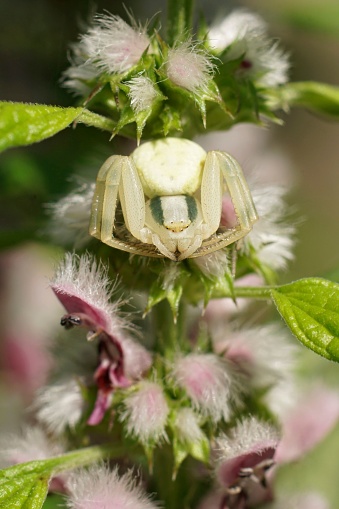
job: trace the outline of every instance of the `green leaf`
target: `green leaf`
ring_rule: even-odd
[[[123,452],[120,447],[115,447],[111,446],[96,446],[82,449],[50,459],[33,461],[13,466],[0,471],[0,509],[41,509],[47,496],[49,479],[53,476],[63,471],[72,469],[98,461],[108,456],[119,455]]]
[[[26,476],[16,480],[16,482],[1,488],[0,495],[1,495],[0,504],[1,509],[11,508],[33,509],[40,509],[42,506],[46,498],[48,490],[48,478],[41,478],[39,479],[34,476]]]
[[[306,346],[323,357],[334,361],[339,362],[339,284],[319,278],[307,278],[271,290],[271,296],[279,312],[294,335]]]
[[[50,137],[67,127],[81,112],[83,108],[64,108],[53,106],[6,102],[0,102],[0,150],[4,150],[11,147],[17,146],[28,145]]]
[[[112,132],[115,126],[115,122],[107,118],[89,111],[81,107],[75,108],[65,108],[54,106],[22,103],[0,102],[0,151],[17,146],[22,146],[36,143],[53,136],[67,127],[75,120],[84,124]]]

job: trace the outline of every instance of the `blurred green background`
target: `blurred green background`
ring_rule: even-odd
[[[281,177],[282,184],[290,181],[294,184],[289,197],[298,226],[296,257],[285,277],[286,281],[306,276],[325,275],[339,268],[339,124],[300,110],[293,110],[289,115],[281,114],[286,124],[282,127],[272,126],[265,148],[277,147],[286,159],[289,170],[287,175]],[[74,104],[72,96],[60,86],[60,74],[68,66],[67,55],[69,42],[77,40],[77,35],[92,12],[105,10],[126,17],[126,13],[122,2],[97,0],[95,8],[90,0],[1,0],[0,6],[0,100],[31,102],[68,106]],[[95,170],[120,141],[115,140],[109,144],[109,135],[79,125],[76,130],[67,129],[51,139],[31,147],[9,150],[0,156],[0,209],[1,247],[0,260],[5,260],[21,246],[44,246],[47,241],[41,233],[46,222],[45,203],[54,201],[74,187],[74,176],[88,176],[92,166]],[[291,80],[316,80],[339,86],[339,4],[337,0],[251,0],[243,1],[197,0],[197,5],[204,13],[208,22],[234,8],[247,7],[261,14],[269,24],[271,35],[278,38],[292,57]],[[280,481],[281,489],[318,489],[331,496],[333,509],[339,508],[339,487],[336,479],[339,465],[339,428],[306,459],[282,474]],[[303,370],[312,378],[316,375],[339,388],[339,366],[321,360],[306,352]],[[124,0],[125,7],[143,22],[166,8],[166,1],[144,0]],[[9,393],[6,378],[2,377],[0,399],[0,425],[10,430],[12,423],[22,412],[17,410],[25,398],[18,397],[15,412],[5,401]],[[0,279],[0,299],[3,321],[8,299],[7,294],[6,263],[2,262],[0,266],[3,270]],[[251,157],[244,145],[244,165],[251,168]],[[2,363],[2,371],[6,372],[6,363],[4,358]],[[273,168],[274,182],[280,181]],[[20,320],[20,308],[14,318]],[[40,319],[44,320],[44,312],[40,309]],[[11,410],[11,419],[3,414]]]

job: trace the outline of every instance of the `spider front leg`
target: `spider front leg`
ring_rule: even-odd
[[[220,224],[222,205],[222,197],[224,189],[224,182],[233,204],[235,214],[237,218],[237,225],[220,234],[220,232],[210,239],[205,240],[202,246],[192,257],[204,255],[227,246],[242,238],[251,230],[254,223],[258,218],[252,198],[251,194],[241,168],[238,162],[233,157],[226,153],[218,151],[212,151],[207,154],[203,174],[201,188],[201,200],[202,212],[205,224],[210,236],[218,230]]]
[[[111,203],[114,221],[120,178],[121,174],[120,156],[112,156],[107,159],[98,172],[92,203],[89,230],[89,234],[100,240],[101,240],[101,231],[104,199],[106,192],[106,180],[107,176],[112,170],[115,171],[116,175],[117,184],[112,186],[110,190]]]
[[[144,242],[152,243],[151,233],[145,226],[145,201],[142,186],[136,169],[132,159],[125,156],[111,156],[104,164],[99,171],[95,188],[92,206],[90,225],[90,234],[97,238],[108,245],[125,251],[156,256],[158,255],[153,253],[148,253],[147,246],[143,246],[139,243],[129,243],[114,237],[113,231],[117,204],[119,195],[124,218],[125,226],[135,238]]]

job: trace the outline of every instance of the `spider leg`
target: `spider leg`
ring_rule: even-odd
[[[117,184],[110,189],[112,213],[113,218],[114,218],[116,206],[119,182],[121,173],[120,156],[112,156],[107,159],[98,172],[94,194],[92,204],[89,231],[91,235],[101,240],[101,228],[103,212],[103,206],[105,194],[106,179],[108,174],[113,171],[116,175]]]
[[[121,177],[119,189],[119,195],[126,227],[135,238],[145,241],[145,240],[141,238],[142,233],[147,236],[148,232],[144,230],[145,224],[145,197],[141,182],[133,159],[129,157],[122,157],[122,164]]]
[[[248,187],[240,165],[233,157],[226,153],[218,151],[213,151],[208,153],[206,159],[201,192],[201,199],[203,215],[206,222],[214,228],[216,224],[218,212],[219,221],[217,227],[211,232],[210,236],[217,230],[220,222],[221,212],[221,205],[222,181],[219,189],[218,184],[218,179],[224,179],[231,198],[238,221],[238,225],[222,233],[217,233],[209,239],[204,240],[203,245],[190,257],[195,257],[204,255],[227,246],[244,237],[252,229],[253,225],[257,219],[257,215],[250,191]],[[205,183],[205,179],[211,178],[211,184]]]
[[[103,165],[100,169],[98,174],[93,198],[90,223],[90,234],[112,247],[132,253],[156,257],[164,257],[151,245],[138,242],[141,232],[144,226],[144,216],[145,204],[143,191],[134,164],[129,157],[121,156],[111,156]],[[126,226],[136,239],[135,243],[122,240],[114,237],[114,225],[116,209],[118,201],[118,193],[121,202]],[[144,232],[144,238],[148,232]]]
[[[241,167],[237,161],[230,155],[224,152],[217,151],[209,154],[217,160],[231,197],[235,211],[239,221],[240,227],[245,230],[250,230],[258,218],[256,210],[253,201],[251,193],[249,189]]]

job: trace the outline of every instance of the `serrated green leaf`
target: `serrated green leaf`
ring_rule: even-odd
[[[11,147],[17,146],[28,145],[50,137],[67,127],[81,112],[83,108],[64,108],[53,106],[30,104],[6,102],[0,102],[0,150],[4,150]]]
[[[301,343],[320,355],[328,359],[339,362],[339,284],[319,278],[307,278],[271,290],[271,296],[279,312],[293,333]]]
[[[65,108],[54,106],[37,104],[4,102],[0,102],[0,151],[17,146],[23,146],[35,143],[51,137],[66,128],[74,121],[105,130],[112,131],[116,124],[111,120],[107,118],[80,107],[75,108],[71,107]]]
[[[13,477],[2,477],[0,488],[0,509],[40,509],[42,506],[47,496],[48,488],[49,475],[42,476],[40,472],[33,473],[22,468],[21,473]]]

